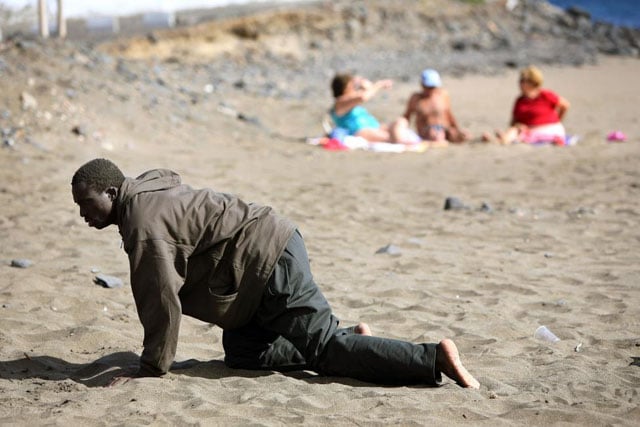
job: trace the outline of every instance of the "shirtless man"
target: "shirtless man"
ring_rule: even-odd
[[[231,368],[262,370],[312,370],[325,376],[348,377],[379,384],[441,384],[443,374],[463,387],[479,388],[480,384],[462,365],[457,347],[449,338],[436,343],[415,343],[372,336],[368,325],[361,323],[350,328],[343,328],[313,278],[303,239],[295,224],[266,206],[246,202],[234,196],[209,189],[195,189],[182,183],[179,175],[167,169],[150,170],[135,178],[126,177],[116,165],[107,159],[95,159],[79,167],[72,179],[72,195],[81,215],[89,226],[100,230],[116,224],[130,260],[132,293],[144,332],[143,349],[138,367],[115,377],[109,384],[114,386],[138,377],[160,377],[170,370],[176,351],[182,314],[222,327],[225,364]]]
[[[421,75],[422,91],[413,93],[408,102],[404,116],[404,126],[409,127],[412,118],[415,114],[415,124],[417,133],[423,140],[446,144],[446,142],[459,143],[467,141],[469,137],[467,132],[459,129],[457,122],[451,110],[449,94],[442,86],[441,78],[438,72],[432,69],[425,69]]]

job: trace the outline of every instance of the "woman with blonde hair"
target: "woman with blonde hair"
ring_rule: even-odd
[[[536,66],[530,66],[521,70],[519,81],[521,93],[514,104],[510,129],[496,132],[499,142],[509,144],[518,142],[527,143],[552,143],[559,145],[565,145],[566,132],[562,120],[570,105],[567,100],[550,90],[542,88],[543,80],[543,73]]]

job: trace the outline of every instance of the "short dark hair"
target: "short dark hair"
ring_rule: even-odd
[[[348,84],[353,78],[353,74],[336,74],[332,81],[331,86],[334,98],[337,98],[344,94],[345,89]]]
[[[124,180],[125,177],[121,170],[112,161],[105,159],[99,158],[90,161],[81,166],[74,174],[71,183],[73,185],[82,182],[97,192],[103,191],[109,187],[114,187],[119,188]]]

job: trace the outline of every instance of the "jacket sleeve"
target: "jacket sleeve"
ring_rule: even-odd
[[[144,240],[136,243],[129,252],[129,257],[131,273],[131,284],[139,318],[142,324],[144,331],[143,351],[140,360],[140,376],[159,376],[165,374],[169,369],[175,357],[181,317],[181,305],[178,293],[184,281],[176,270],[177,254],[176,247],[163,240]]]

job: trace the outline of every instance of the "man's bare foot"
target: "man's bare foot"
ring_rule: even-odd
[[[464,387],[479,389],[480,383],[471,375],[461,363],[458,350],[454,342],[449,339],[444,339],[436,346],[436,368],[441,372],[461,386]]]
[[[356,334],[366,336],[372,336],[372,333],[370,328],[367,323],[361,322],[359,324],[355,326],[354,331]]]

